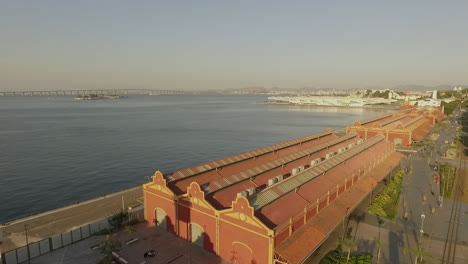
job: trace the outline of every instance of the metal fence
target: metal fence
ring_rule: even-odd
[[[64,247],[87,238],[93,235],[97,235],[111,228],[107,218],[105,218],[79,227],[49,238],[30,243],[26,246],[20,247],[2,254],[1,263],[4,264],[17,264],[22,263],[50,252]],[[140,208],[129,212],[129,221],[144,221],[144,214],[143,209]]]

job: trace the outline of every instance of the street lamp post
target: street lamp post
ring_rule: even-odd
[[[420,228],[421,238],[423,234],[424,233],[423,228],[425,216],[425,214],[421,214],[421,230]]]
[[[27,250],[28,260],[28,264],[30,263],[30,253],[29,246],[28,237],[27,226],[29,225],[25,224],[24,225],[25,232],[26,244]]]
[[[344,241],[345,236],[347,229],[346,231],[345,223],[347,220],[348,212],[350,208],[348,206],[346,209],[345,217],[344,215],[343,222],[343,231],[344,229],[343,234],[343,239]]]
[[[151,182],[152,178],[152,176],[145,176],[145,179],[149,180],[148,181],[148,183]]]

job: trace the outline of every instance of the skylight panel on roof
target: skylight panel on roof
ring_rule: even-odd
[[[213,185],[215,185],[217,188],[218,189],[222,188],[222,186],[218,181],[214,181],[213,183],[212,181]]]
[[[223,178],[224,182],[228,184],[228,185],[232,183],[231,182],[228,178]]]
[[[270,197],[272,198],[276,198],[280,196],[274,191],[276,190],[272,189],[269,189],[271,190],[266,191],[266,197],[270,198]]]
[[[296,185],[301,184],[295,179],[289,181],[277,186],[277,189],[282,193],[280,194],[284,194],[290,191],[295,188]]]
[[[384,136],[379,136],[372,138],[374,139],[365,142],[351,151],[348,152],[351,154],[337,156],[325,161],[311,169],[305,171],[289,178],[279,183],[271,188],[257,194],[251,201],[253,201],[254,207],[256,210],[274,201],[281,196],[308,182],[318,176],[334,167],[338,164],[345,160],[345,157],[351,157],[367,149],[371,146],[382,140]],[[277,195],[278,197],[270,196],[271,192]],[[281,195],[277,194],[281,191]]]

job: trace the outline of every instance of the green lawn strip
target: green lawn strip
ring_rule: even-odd
[[[383,190],[374,200],[368,209],[369,213],[382,217],[389,220],[393,220],[397,216],[398,212],[398,207],[399,199],[402,187],[404,171],[400,170],[393,178],[387,186]]]
[[[373,256],[372,255],[367,253],[357,254],[352,254],[350,257],[349,262],[345,262],[347,261],[347,253],[345,252],[340,253],[338,250],[334,250],[329,253],[321,260],[319,264],[346,264],[344,263],[353,264],[372,264],[372,260]]]
[[[452,197],[453,189],[455,181],[456,175],[456,168],[453,166],[447,164],[440,166],[440,177],[441,175],[440,184],[440,190],[441,194],[444,198],[451,199]]]

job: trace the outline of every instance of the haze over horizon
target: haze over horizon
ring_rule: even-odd
[[[390,1],[302,1],[293,3],[282,1],[245,1],[241,2],[211,1],[184,2],[180,1],[157,2],[153,1],[4,1],[0,3],[0,50],[2,59],[0,65],[0,90],[81,89],[116,89],[133,88],[195,90],[237,88],[252,86],[273,87],[326,87],[330,88],[387,87],[409,84],[433,86],[468,84],[468,33],[468,1]]]

